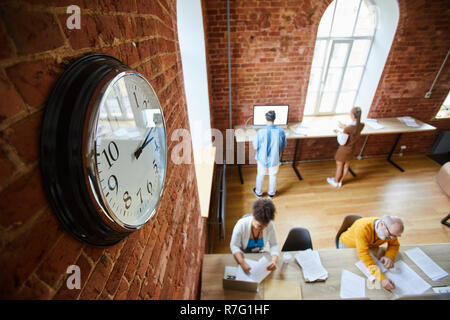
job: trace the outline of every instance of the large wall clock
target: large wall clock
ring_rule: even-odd
[[[72,63],[61,76],[54,87],[47,103],[42,126],[41,145],[41,170],[45,189],[53,210],[60,221],[71,234],[78,239],[93,246],[107,246],[117,243],[134,231],[145,225],[155,214],[162,195],[165,182],[167,159],[167,147],[165,123],[163,114],[157,95],[145,77],[113,57],[102,54],[89,54]]]

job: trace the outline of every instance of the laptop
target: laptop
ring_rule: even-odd
[[[288,120],[289,105],[254,105],[253,110],[253,128],[260,128],[267,125],[267,122],[265,116],[266,113],[271,110],[275,111],[276,117],[274,123],[277,126],[281,128],[287,128]]]

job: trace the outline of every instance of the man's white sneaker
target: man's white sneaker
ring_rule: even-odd
[[[337,186],[338,188],[338,183],[336,183],[333,177],[329,177],[326,179],[329,184],[336,188]]]

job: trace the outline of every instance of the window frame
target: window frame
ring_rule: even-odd
[[[367,68],[367,64],[370,56],[375,38],[378,25],[378,16],[375,11],[375,24],[372,35],[368,36],[355,36],[355,32],[359,17],[363,0],[360,0],[353,27],[351,36],[331,36],[331,31],[333,27],[338,1],[345,1],[343,0],[334,0],[335,4],[334,5],[330,26],[328,32],[328,36],[318,36],[316,37],[314,50],[316,50],[317,42],[320,41],[326,41],[325,52],[323,60],[318,67],[322,68],[318,91],[313,93],[316,95],[315,102],[312,113],[304,114],[310,116],[340,115],[349,113],[347,112],[336,112],[338,100],[341,93],[344,78],[347,71],[349,57],[355,40],[370,40],[369,48],[365,60],[364,65],[359,66],[363,68],[352,104],[353,105],[357,97],[360,90],[362,81]],[[332,111],[326,112],[320,112],[320,106],[323,95],[323,88],[326,82],[329,70],[329,67],[335,41],[336,42],[346,42],[350,43],[342,73],[334,101]],[[307,101],[308,95],[313,92],[309,92],[309,84],[311,80],[311,72],[308,84],[307,95],[304,101]],[[330,52],[328,52],[330,44],[331,45]],[[314,61],[313,59],[312,64],[313,66]],[[332,5],[333,2],[329,4]]]

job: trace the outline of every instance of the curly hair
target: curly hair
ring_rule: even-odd
[[[271,221],[274,220],[276,210],[272,201],[268,199],[259,199],[254,202],[252,207],[253,211],[253,215],[256,220],[266,225],[267,224]]]

